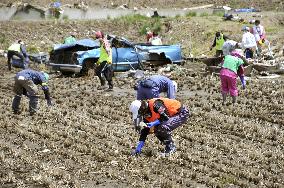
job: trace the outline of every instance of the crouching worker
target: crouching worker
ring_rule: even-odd
[[[175,93],[177,90],[177,83],[164,76],[159,75],[155,75],[148,78],[138,81],[134,89],[137,90],[137,100],[143,100],[155,98],[159,98],[160,97],[160,93],[165,92],[167,93],[167,98],[174,99],[175,99]]]
[[[16,95],[15,96],[12,103],[12,107],[14,114],[20,114],[20,108],[19,108],[22,95],[26,95],[30,99],[29,104],[29,109],[30,115],[32,115],[36,113],[38,108],[37,109],[38,103],[38,90],[37,85],[41,85],[42,89],[43,90],[45,95],[45,99],[47,100],[47,105],[51,107],[52,103],[49,92],[49,87],[48,89],[47,83],[49,78],[48,74],[44,72],[40,72],[28,69],[20,71],[16,74],[15,79],[14,91]]]
[[[134,155],[140,154],[141,152],[147,137],[147,135],[154,132],[155,136],[165,145],[165,149],[164,154],[168,155],[176,151],[176,147],[174,143],[171,135],[173,130],[174,130],[186,122],[190,114],[189,110],[178,101],[174,99],[162,98],[154,98],[156,99],[144,100],[141,101],[137,100],[133,101],[130,106],[130,110],[132,113],[135,126],[139,125],[141,129],[140,136],[138,144],[136,148],[132,153]],[[144,119],[139,123],[140,118]]]
[[[225,104],[228,93],[232,96],[232,101],[234,105],[236,103],[236,99],[238,95],[237,82],[237,78],[239,75],[242,84],[242,88],[245,89],[245,85],[246,85],[244,78],[244,66],[243,68],[244,61],[240,58],[232,51],[231,54],[233,55],[226,55],[224,59],[224,63],[223,64],[220,72],[221,86],[222,95],[223,101],[223,105]]]

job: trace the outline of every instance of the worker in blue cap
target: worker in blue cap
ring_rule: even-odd
[[[16,74],[15,79],[14,91],[16,95],[15,96],[12,103],[12,107],[14,114],[20,114],[20,108],[19,108],[22,95],[26,95],[30,100],[29,105],[29,109],[30,115],[34,115],[37,111],[38,107],[38,97],[39,99],[37,85],[41,85],[42,91],[43,89],[45,96],[46,101],[47,99],[47,105],[51,107],[52,103],[50,96],[49,89],[47,83],[49,79],[49,75],[45,72],[41,72],[29,69],[28,69],[20,71]]]

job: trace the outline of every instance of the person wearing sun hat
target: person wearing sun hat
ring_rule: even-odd
[[[30,115],[34,115],[37,112],[38,108],[38,97],[39,99],[37,85],[40,85],[42,89],[44,92],[45,97],[48,106],[52,106],[52,102],[50,97],[49,88],[47,84],[49,79],[49,75],[45,72],[41,71],[37,71],[29,69],[28,69],[20,71],[16,74],[15,78],[14,91],[16,95],[14,97],[12,104],[12,109],[15,115],[16,114],[20,114],[20,107],[19,109],[21,99],[23,95],[27,96],[30,100],[29,105],[29,109]]]
[[[245,51],[244,50],[245,56],[248,60],[248,58],[253,58],[255,53],[256,52],[258,48],[257,49],[257,44],[254,36],[251,32],[250,34],[250,28],[247,26],[243,26],[242,29],[243,34],[242,39],[241,47],[246,50]]]

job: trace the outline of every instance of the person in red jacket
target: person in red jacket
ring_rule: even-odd
[[[133,101],[130,106],[130,110],[132,113],[134,122],[136,122],[136,127],[138,123],[137,119],[143,118],[143,121],[138,124],[142,128],[140,132],[140,136],[138,144],[136,148],[132,153],[134,155],[140,154],[145,143],[147,135],[154,132],[155,136],[165,145],[165,149],[164,154],[168,155],[176,151],[176,147],[173,141],[172,137],[171,132],[186,122],[190,115],[190,113],[188,109],[178,101],[174,99],[162,98],[154,98],[154,99],[138,101],[140,100]]]

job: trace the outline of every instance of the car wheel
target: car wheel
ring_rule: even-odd
[[[95,61],[94,59],[85,59],[82,64],[82,70],[81,68],[80,74],[81,76],[85,76],[89,74],[88,73],[90,69],[94,69]]]

